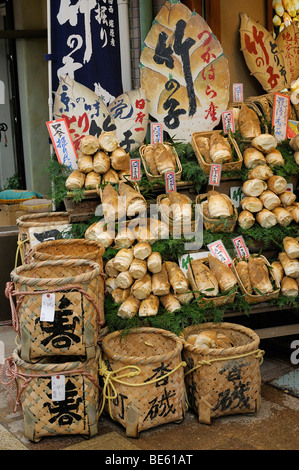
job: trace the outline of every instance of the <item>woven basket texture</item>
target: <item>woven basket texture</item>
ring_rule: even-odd
[[[99,414],[99,398],[100,392],[98,372],[98,351],[95,358],[82,362],[75,360],[71,362],[54,362],[60,358],[54,357],[48,362],[42,361],[36,364],[28,363],[21,359],[19,347],[12,354],[13,363],[16,369],[16,383],[24,418],[24,436],[37,443],[43,437],[51,436],[80,434],[90,437],[97,434]],[[55,375],[65,375],[65,401],[52,401],[51,377]]]
[[[103,315],[104,307],[104,281],[98,264],[85,260],[49,260],[22,265],[11,272],[11,279],[15,288],[18,311],[13,320],[13,324],[21,339],[22,359],[29,361],[34,361],[41,357],[57,355],[75,355],[89,357],[93,357],[95,353],[95,347],[101,325],[104,321]],[[55,292],[55,316],[54,321],[40,321],[42,303],[42,296],[40,292],[48,293]]]
[[[259,337],[254,331],[241,325],[224,322],[220,324],[214,323],[207,323],[188,327],[182,332],[183,350],[183,357],[187,364],[185,379],[187,393],[189,404],[196,412],[200,423],[210,424],[212,419],[226,415],[252,413],[256,412],[260,409],[261,393],[260,358],[263,352],[259,350]],[[235,347],[216,349],[194,347],[188,341],[188,337],[192,334],[197,334],[205,330],[211,330],[227,335]]]
[[[139,151],[144,169],[148,180],[152,182],[163,181],[164,181],[165,177],[163,174],[156,175],[152,175],[149,170],[144,157],[144,152],[147,146],[145,145],[141,145],[139,149]],[[175,178],[176,182],[181,180],[182,170],[182,165],[179,158],[177,153],[174,147],[172,147],[172,151],[174,154],[176,162],[177,167],[176,168],[175,174]]]
[[[208,215],[207,210],[207,200],[204,200],[207,194],[201,194],[196,197],[196,204],[201,204],[201,210],[203,219],[203,223],[206,230],[210,230],[213,233],[217,233],[221,232],[226,233],[231,233],[234,231],[238,218],[238,213],[236,208],[234,204],[233,205],[234,215],[224,218],[212,218]]]
[[[66,224],[70,223],[69,215],[65,212],[46,212],[44,213],[36,213],[28,215],[24,215],[18,218],[16,222],[19,230],[19,241],[21,242],[20,249],[22,259],[25,259],[30,249],[29,234],[29,229],[33,227],[45,227],[45,230],[50,227],[54,227],[58,225]]]
[[[104,245],[100,242],[84,239],[62,239],[60,240],[55,240],[42,242],[33,249],[31,261],[43,261],[53,259],[59,260],[76,259],[83,259],[92,261],[99,264],[101,268],[101,272],[103,272],[103,263],[102,256],[105,251]]]
[[[109,371],[116,371],[120,369],[114,376],[121,377],[125,384],[115,382],[114,384],[117,394],[117,398],[111,402],[111,409],[106,405],[106,411],[111,413],[113,419],[122,424],[126,429],[128,436],[133,431],[129,430],[129,417],[133,407],[135,411],[136,420],[133,433],[134,437],[141,431],[163,424],[171,422],[179,422],[184,418],[185,410],[184,370],[181,357],[182,343],[178,337],[170,332],[161,329],[151,328],[137,328],[129,332],[126,336],[122,336],[122,332],[118,331],[111,333],[104,337],[102,343],[103,359]],[[127,378],[126,374],[136,371],[133,366],[138,368],[136,375]],[[167,377],[163,377],[167,372],[171,372]],[[154,382],[148,384],[149,380]]]
[[[157,197],[157,203],[158,209],[161,214],[161,221],[166,224],[169,228],[169,233],[177,237],[181,236],[185,237],[195,233],[196,230],[198,230],[200,221],[199,211],[194,209],[194,218],[188,223],[182,216],[182,220],[179,222],[175,222],[170,218],[166,212],[163,207],[163,203],[160,202],[164,199],[163,198],[167,197],[167,194],[162,194]],[[190,204],[192,204],[192,200],[190,198]]]

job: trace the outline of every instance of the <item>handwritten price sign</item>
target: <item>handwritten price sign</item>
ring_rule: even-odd
[[[46,123],[58,160],[61,164],[65,165],[73,169],[77,169],[77,156],[75,148],[67,125],[65,119],[57,119],[59,120],[49,121]]]
[[[212,255],[218,259],[222,262],[226,264],[230,267],[232,265],[232,261],[231,258],[228,253],[221,240],[216,240],[218,241],[213,242],[207,246]]]
[[[275,93],[274,100],[272,120],[272,126],[274,129],[275,136],[278,141],[282,141],[287,138],[288,128],[289,112],[290,102],[290,97],[279,93]]]
[[[221,177],[222,165],[216,164],[211,164],[209,178],[209,185],[215,186],[219,186],[220,184]]]

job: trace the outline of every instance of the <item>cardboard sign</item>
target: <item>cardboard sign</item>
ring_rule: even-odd
[[[290,97],[279,93],[275,93],[274,98],[273,110],[272,121],[272,127],[274,127],[274,133],[277,140],[280,141],[286,140],[288,132],[289,111],[290,103]]]
[[[150,134],[151,140],[151,144],[159,143],[163,143],[163,131],[162,124],[158,123],[151,123],[151,127],[150,128],[151,132]]]
[[[233,112],[232,110],[227,110],[222,113],[222,117],[223,129],[225,133],[226,133],[230,132],[228,131],[235,132],[235,126]]]
[[[230,187],[230,198],[234,204],[237,209],[240,205],[241,201],[245,195],[244,194],[242,188],[242,186],[238,186],[236,187]]]
[[[233,243],[238,256],[241,259],[245,258],[246,259],[248,258],[250,254],[243,237],[242,236],[238,236],[233,239],[232,240]]]
[[[209,253],[211,253],[208,251],[206,252],[199,252],[182,255],[179,260],[179,265],[184,274],[187,275],[188,268],[191,261],[196,259],[207,258]]]
[[[61,164],[65,165],[73,169],[77,169],[77,155],[70,133],[67,124],[64,118],[56,120],[46,122],[47,126],[58,160]]]
[[[165,172],[165,176],[166,192],[168,193],[174,191],[176,191],[176,185],[175,172]]]
[[[243,84],[241,83],[234,83],[233,86],[233,101],[236,102],[243,102]]]
[[[220,184],[221,177],[222,165],[218,164],[211,164],[210,169],[209,179],[209,183],[207,184],[214,186],[219,186]]]
[[[222,240],[217,240],[208,245],[207,246],[213,256],[220,260],[222,262],[230,266],[232,265],[232,260],[223,244]]]
[[[141,162],[140,158],[132,159],[131,157],[130,162],[130,179],[135,181],[139,181],[141,178]]]

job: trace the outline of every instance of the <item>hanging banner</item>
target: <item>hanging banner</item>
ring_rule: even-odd
[[[107,105],[123,92],[122,86],[119,39],[118,13],[117,0],[51,0],[51,40],[52,52],[49,58],[52,62],[52,91],[56,91],[59,85],[60,77],[67,75],[96,93]]]

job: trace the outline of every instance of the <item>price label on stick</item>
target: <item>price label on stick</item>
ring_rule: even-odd
[[[233,239],[232,240],[233,243],[238,256],[241,259],[245,258],[246,259],[250,256],[249,251],[244,240],[242,236],[238,236]]]
[[[243,83],[234,83],[233,86],[233,101],[236,102],[243,102]]]
[[[133,159],[131,157],[130,162],[130,179],[136,181],[140,181],[141,177],[141,161],[139,158]]]
[[[163,143],[163,131],[162,124],[160,123],[151,123],[151,144],[159,143]]]
[[[165,176],[166,191],[167,193],[171,192],[176,191],[176,187],[175,172],[167,172],[166,171]]]
[[[223,132],[227,134],[230,131],[234,133],[235,131],[235,124],[234,119],[233,110],[227,110],[223,112],[222,113]]]
[[[290,97],[280,93],[275,93],[274,98],[272,118],[272,126],[274,129],[274,135],[278,141],[282,141],[287,138],[288,128],[289,111],[290,103]]]
[[[210,243],[212,244],[207,245],[207,247],[211,253],[211,254],[222,262],[226,264],[230,267],[232,264],[232,260],[223,244],[222,240],[217,240],[217,241]]]
[[[211,164],[209,178],[209,185],[215,186],[219,186],[220,184],[221,177],[222,165],[216,164]]]

